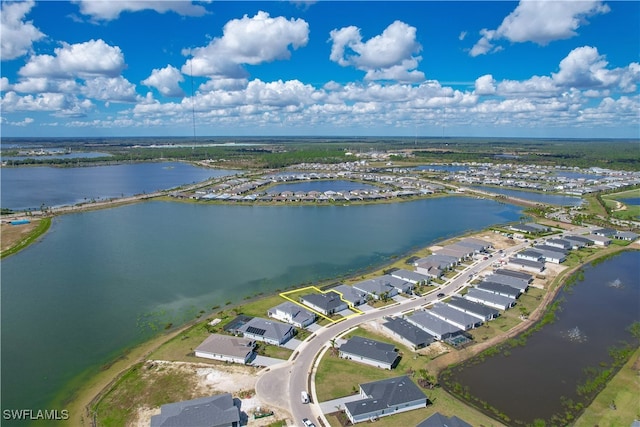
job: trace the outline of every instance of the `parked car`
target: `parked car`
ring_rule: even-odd
[[[306,427],[315,427],[315,424],[312,422],[307,418],[303,418],[303,425]]]
[[[446,295],[443,293],[438,293],[437,296],[438,298],[442,298]]]
[[[306,404],[310,402],[309,394],[305,391],[302,391],[301,394],[301,402],[304,404]]]

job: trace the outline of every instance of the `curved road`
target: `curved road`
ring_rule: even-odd
[[[313,379],[312,371],[315,358],[325,347],[329,347],[330,341],[342,333],[363,323],[386,316],[394,315],[411,310],[438,300],[436,293],[443,293],[448,296],[464,286],[470,274],[476,274],[484,270],[496,261],[493,257],[486,260],[476,261],[469,267],[442,285],[435,291],[425,296],[406,300],[396,304],[371,311],[322,328],[313,334],[299,346],[288,361],[264,370],[262,375],[258,379],[256,385],[256,392],[261,400],[266,403],[289,411],[293,418],[295,425],[302,426],[302,419],[307,418],[320,425],[317,421],[322,414],[317,401],[314,386],[309,386]],[[508,256],[528,245],[528,242],[522,242],[504,251],[504,256]],[[312,398],[312,404],[302,404],[300,395],[303,390],[307,390]]]

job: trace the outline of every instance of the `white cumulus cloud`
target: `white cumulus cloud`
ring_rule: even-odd
[[[505,18],[499,27],[495,30],[484,29],[480,31],[481,37],[469,52],[472,57],[497,51],[500,47],[495,45],[496,40],[505,39],[511,42],[533,42],[543,46],[555,40],[567,39],[576,36],[578,28],[586,23],[588,17],[609,12],[610,8],[600,0],[571,1],[567,0],[521,0],[515,10]]]
[[[164,97],[182,97],[186,94],[180,87],[179,83],[184,81],[184,77],[179,70],[169,64],[167,67],[160,69],[154,69],[149,77],[141,82],[142,84],[148,86],[156,88]]]
[[[232,20],[225,24],[222,37],[213,39],[207,46],[193,49],[188,53],[192,56],[181,69],[184,74],[200,76],[235,78],[246,78],[246,72],[241,66],[245,64],[254,65],[277,60],[289,59],[291,55],[290,46],[294,49],[304,46],[308,43],[309,31],[309,26],[307,22],[301,19],[287,19],[283,17],[271,17],[268,12],[259,11],[255,16]]]
[[[36,3],[33,1],[11,2],[2,1],[0,15],[0,52],[2,60],[11,60],[27,54],[31,49],[32,43],[46,36],[39,29],[35,27],[31,21],[25,22],[25,18]]]
[[[182,0],[173,1],[167,0],[135,0],[131,1],[127,0],[77,0],[72,2],[79,4],[81,14],[87,15],[96,20],[100,20],[107,21],[117,19],[122,12],[135,12],[143,10],[153,10],[159,13],[165,13],[171,11],[183,16],[202,16],[207,13],[206,9],[201,5],[194,4],[190,1]]]
[[[74,77],[98,76],[117,77],[125,67],[124,57],[119,47],[109,45],[100,39],[82,43],[70,44],[63,42],[61,47],[54,49],[55,55],[36,55],[31,57],[25,66],[19,70],[19,74],[24,77]]]
[[[395,21],[386,28],[381,34],[363,42],[359,27],[352,26],[335,29],[330,32],[330,40],[332,44],[330,59],[342,66],[352,66],[367,73],[364,79],[371,80],[378,80],[382,79],[412,82],[424,81],[424,74],[416,70],[418,63],[422,58],[416,55],[421,51],[422,47],[416,40],[416,28],[400,21]]]

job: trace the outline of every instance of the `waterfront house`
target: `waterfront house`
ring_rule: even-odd
[[[295,335],[295,330],[292,325],[276,321],[255,317],[238,328],[245,338],[255,339],[256,340],[279,346],[285,343]]]
[[[527,284],[531,284],[533,281],[533,276],[530,274],[523,272],[506,269],[498,269],[494,271],[494,275],[498,275],[514,277],[525,281]]]
[[[612,237],[615,239],[623,240],[632,242],[638,239],[639,235],[635,233],[627,231],[617,231]]]
[[[483,321],[488,321],[498,317],[500,313],[496,309],[480,303],[475,302],[456,296],[452,296],[447,304],[448,305],[453,308],[475,317]]]
[[[366,293],[363,292],[356,289],[351,286],[343,284],[341,284],[331,289],[340,294],[342,299],[347,302],[350,307],[355,307],[365,303],[366,301]]]
[[[234,401],[230,393],[220,394],[220,395],[166,404],[160,407],[160,414],[152,416],[150,422],[150,427],[198,426],[217,427],[236,427],[240,426],[240,414],[239,401]]]
[[[425,347],[432,343],[434,341],[434,337],[422,329],[410,323],[405,319],[397,317],[392,318],[385,318],[385,322],[381,325],[387,329],[392,336],[398,339],[410,348],[417,349]]]
[[[234,363],[245,364],[249,362],[253,356],[256,343],[253,339],[239,337],[226,335],[214,334],[210,334],[195,350],[195,356],[198,357],[217,360]]]
[[[607,246],[611,243],[611,239],[605,236],[592,234],[585,237],[587,238],[596,246]]]
[[[416,427],[472,427],[472,425],[459,418],[456,416],[447,417],[437,412],[432,415],[418,424]]]
[[[523,233],[530,234],[543,233],[551,230],[550,228],[536,223],[527,223],[525,224],[515,224],[510,226],[510,230],[517,231]]]
[[[421,274],[417,272],[404,269],[398,269],[390,273],[392,277],[414,284],[418,284],[422,282],[425,284],[429,283],[430,279],[429,277]]]
[[[299,305],[292,302],[286,301],[279,305],[268,310],[267,313],[269,317],[288,323],[300,328],[303,328],[315,322],[316,318],[315,314]]]
[[[549,246],[565,250],[569,250],[572,249],[573,245],[570,241],[563,239],[549,239],[544,243]]]
[[[572,244],[572,248],[580,248],[592,245],[592,241],[584,237],[578,236],[566,236],[562,239]]]
[[[614,229],[608,228],[600,228],[602,229],[597,229],[592,232],[595,235],[606,237],[611,237],[618,232]]]
[[[496,274],[495,273],[485,277],[485,281],[506,285],[519,290],[521,292],[525,292],[528,288],[529,284],[526,280],[508,275]]]
[[[394,278],[391,276],[383,276],[359,282],[354,284],[353,287],[359,291],[363,292],[368,296],[376,300],[384,298],[391,298],[399,293],[398,288],[396,288],[390,279],[393,279],[393,282],[400,281],[400,279]],[[411,285],[410,283],[402,281],[402,283],[406,283],[407,285]]]
[[[431,335],[437,340],[442,340],[458,334],[462,332],[462,329],[435,316],[426,310],[418,310],[405,318],[408,322],[422,329]]]
[[[534,247],[535,251],[540,253],[543,257],[545,262],[549,262],[559,264],[566,260],[566,254],[559,249],[553,250],[555,248],[545,245],[538,245]]]
[[[348,309],[348,303],[342,300],[340,294],[334,291],[330,291],[325,293],[315,293],[306,295],[301,297],[300,300],[303,304],[327,316],[329,316],[341,311]]]
[[[516,253],[516,258],[537,262],[544,262],[544,258],[542,254],[538,251],[537,251],[530,249],[526,249]]]
[[[493,293],[507,297],[516,299],[521,294],[520,290],[507,285],[491,282],[485,280],[477,284],[475,288],[485,291]]]
[[[491,248],[491,244],[480,239],[474,238],[466,238],[456,243],[459,245],[465,246],[473,249],[475,253],[480,253],[485,251],[490,248]]]
[[[389,416],[398,413],[426,407],[427,403],[427,397],[408,376],[399,376],[401,377],[390,378],[363,384],[360,385],[360,393],[361,399],[351,402],[345,403],[345,412],[350,421],[354,424],[359,422],[368,421],[372,421],[384,416]]]
[[[507,266],[514,268],[518,268],[529,271],[536,272],[541,272],[545,269],[544,262],[532,261],[526,259],[518,258],[509,258]]]
[[[502,310],[506,310],[509,308],[514,306],[516,301],[515,298],[507,297],[490,292],[484,291],[480,289],[475,288],[471,288],[464,296],[465,299],[491,307]]]
[[[340,346],[339,351],[339,357],[356,361],[373,366],[390,370],[396,366],[400,359],[399,355],[394,345],[358,336],[354,336],[345,343]]]
[[[447,304],[436,302],[429,312],[433,315],[463,330],[469,330],[481,325],[482,321],[475,317],[447,305]]]

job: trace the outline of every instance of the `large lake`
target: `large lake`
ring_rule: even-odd
[[[198,167],[183,162],[159,162],[71,168],[35,167],[1,168],[0,172],[1,180],[1,207],[16,210],[39,209],[42,204],[49,207],[68,205],[100,199],[116,198],[168,189],[205,180],[209,178],[233,174],[238,171],[220,170]]]
[[[488,186],[471,186],[474,188],[484,191],[522,199],[547,204],[566,206],[578,206],[582,204],[582,199],[578,197],[566,196],[554,194],[541,193],[530,191],[524,191]]]
[[[560,310],[556,312],[556,321],[533,333],[528,339],[525,346],[509,349],[510,355],[499,354],[473,366],[454,370],[454,380],[469,388],[470,393],[493,406],[510,417],[513,425],[528,425],[538,418],[547,420],[547,425],[557,425],[557,421],[549,424],[550,417],[562,412],[562,398],[580,402],[581,398],[576,395],[577,387],[585,382],[584,369],[589,368],[601,368],[600,362],[611,364],[612,360],[608,350],[613,346],[619,346],[622,341],[634,342],[628,327],[634,322],[640,321],[640,251],[631,251],[622,253],[595,266],[587,265],[584,269],[584,281],[579,281],[569,290],[562,290],[554,301],[561,299]]]
[[[391,257],[467,231],[483,229],[489,225],[519,220],[521,208],[488,200],[459,197],[447,197],[401,203],[359,206],[248,206],[187,204],[172,202],[147,202],[111,209],[55,217],[51,229],[40,241],[21,252],[2,261],[1,327],[2,331],[2,403],[4,408],[44,408],[54,398],[65,398],[70,382],[79,375],[95,373],[100,365],[118,356],[122,351],[155,335],[168,321],[178,325],[192,319],[198,312],[261,292],[268,293],[291,286],[346,275],[391,261]]]

